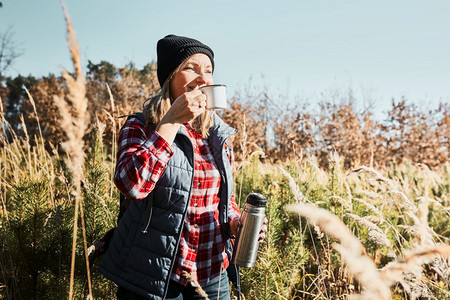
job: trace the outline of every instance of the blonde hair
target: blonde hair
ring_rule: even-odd
[[[143,111],[147,126],[149,124],[157,126],[164,116],[169,110],[171,106],[171,103],[176,99],[172,99],[170,95],[170,82],[176,73],[182,69],[186,65],[188,58],[181,64],[169,75],[167,80],[164,83],[159,93],[153,97],[146,99],[143,105]],[[202,134],[203,137],[208,137],[210,128],[213,126],[213,120],[210,111],[206,110],[194,119],[192,126],[197,132]]]

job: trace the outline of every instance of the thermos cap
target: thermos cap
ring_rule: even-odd
[[[267,200],[266,199],[262,194],[256,193],[250,193],[247,197],[246,202],[252,205],[259,207],[265,207],[266,205]]]

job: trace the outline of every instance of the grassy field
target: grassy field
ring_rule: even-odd
[[[317,159],[297,151],[286,162],[269,163],[260,150],[247,153],[245,130],[235,142],[240,145],[239,160],[234,165],[236,199],[242,208],[247,193],[258,192],[267,197],[268,230],[255,267],[241,270],[242,297],[249,299],[450,299],[449,285],[450,227],[450,165],[448,161],[432,170],[424,164],[405,162],[375,169],[371,164],[363,165],[332,152],[327,153],[327,168],[320,167]],[[105,127],[112,128],[112,146],[120,123],[111,97],[111,110],[103,121],[92,122],[88,120],[85,76],[81,70],[78,46],[73,35],[70,22],[67,17],[70,47],[75,69],[73,74],[63,73],[66,94],[53,97],[58,109],[65,138],[61,145],[53,145],[43,136],[33,96],[29,95],[28,100],[34,108],[36,123],[21,122],[21,138],[7,128],[3,129],[0,140],[0,299],[114,299],[116,287],[95,270],[98,261],[89,261],[87,254],[90,245],[116,224],[119,196],[112,182],[115,159],[115,147],[104,145],[103,140]],[[39,128],[36,137],[30,137],[26,131],[31,126]],[[0,110],[0,123],[5,124],[4,112]]]
[[[342,170],[342,158],[330,154],[331,168],[326,171],[319,169],[313,159],[307,159],[283,166],[263,165],[256,160],[244,169],[238,179],[237,186],[242,183],[244,193],[257,190],[269,198],[269,230],[266,241],[261,250],[256,268],[243,271],[243,283],[247,299],[347,299],[348,295],[362,294],[361,299],[445,299],[450,297],[448,281],[449,277],[448,257],[449,253],[449,168],[448,164],[439,174],[423,166],[413,166],[406,163],[381,172],[365,166],[352,170]]]
[[[363,294],[362,299],[416,299],[420,298],[443,299],[450,297],[448,257],[450,253],[449,212],[450,166],[446,165],[440,171],[432,171],[425,166],[404,164],[380,171],[364,166],[351,170],[343,170],[341,157],[330,153],[330,170],[321,170],[312,157],[281,165],[261,163],[260,154],[256,153],[246,161],[235,164],[235,194],[241,207],[249,192],[260,192],[268,198],[267,214],[269,225],[265,242],[260,248],[255,268],[241,269],[242,291],[245,299],[346,299],[350,295]],[[115,225],[118,207],[118,194],[111,181],[114,163],[111,153],[105,153],[101,138],[101,124],[86,155],[81,181],[77,236],[73,265],[72,261],[73,235],[75,224],[76,189],[73,170],[68,167],[67,158],[45,150],[42,143],[31,145],[25,140],[16,140],[0,148],[1,174],[1,261],[0,294],[3,299],[67,299],[72,281],[74,299],[82,299],[91,293],[96,299],[113,299],[116,288],[95,270],[96,262],[87,270],[84,249]]]

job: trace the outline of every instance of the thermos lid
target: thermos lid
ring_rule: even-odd
[[[247,197],[246,202],[252,205],[259,207],[265,207],[266,205],[267,200],[266,199],[262,194],[256,193],[250,193]]]

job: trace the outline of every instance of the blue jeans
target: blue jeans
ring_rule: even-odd
[[[230,300],[230,295],[229,291],[230,287],[227,272],[226,270],[223,270],[222,274],[209,281],[208,285],[202,286],[203,291],[207,294],[210,300]],[[185,287],[171,281],[167,293],[166,300],[185,300],[189,299],[196,300],[204,300],[205,298],[197,293],[194,288],[189,284]]]
[[[207,293],[209,300],[230,300],[230,295],[229,291],[230,287],[227,272],[228,271],[224,270],[221,276],[218,276],[210,281],[207,285],[201,288]],[[195,287],[193,287],[189,284],[185,287],[173,281],[170,281],[167,294],[165,299],[168,300],[198,300],[204,300],[205,298],[200,295],[195,291]],[[145,298],[125,289],[119,287],[117,293],[117,299],[120,300],[145,300]],[[220,280],[220,286],[218,285]],[[217,297],[219,292],[219,298]]]

